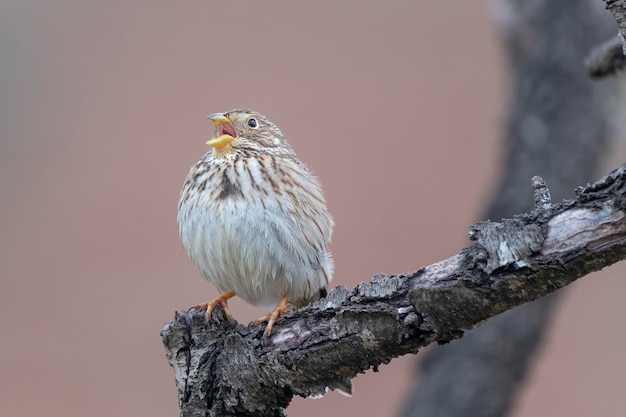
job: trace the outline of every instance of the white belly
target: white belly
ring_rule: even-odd
[[[321,288],[325,288],[332,275],[333,262],[327,249],[325,238],[311,217],[312,213],[306,208],[294,208],[283,194],[279,199],[264,198],[264,205],[252,203],[242,198],[226,198],[219,201],[220,209],[215,210],[216,201],[200,201],[194,197],[180,204],[178,219],[182,242],[192,260],[206,279],[216,286],[221,293],[232,291],[250,304],[270,308],[275,307],[283,295],[287,293],[289,302],[299,307],[317,299]]]

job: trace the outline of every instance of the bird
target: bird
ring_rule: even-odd
[[[329,249],[334,223],[327,206],[320,182],[310,169],[299,159],[279,128],[262,114],[245,108],[206,116],[215,124],[215,135],[205,143],[211,148],[189,171],[180,194],[177,219],[181,241],[185,250],[203,277],[218,289],[220,296],[209,302],[200,304],[194,309],[205,309],[208,319],[215,307],[220,306],[229,320],[234,321],[228,307],[228,300],[235,296],[240,297],[253,306],[265,307],[272,310],[252,324],[259,325],[266,322],[264,337],[270,337],[275,321],[287,311],[307,305],[325,296],[333,274],[334,263]]]

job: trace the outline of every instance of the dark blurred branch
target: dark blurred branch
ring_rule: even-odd
[[[499,313],[548,294],[591,272],[626,258],[626,165],[594,184],[577,190],[577,199],[553,205],[545,183],[538,177],[533,179],[535,207],[531,212],[498,222],[482,222],[471,227],[470,236],[476,243],[450,258],[407,275],[379,275],[351,290],[339,286],[325,298],[310,306],[287,314],[277,322],[269,339],[262,338],[263,326],[250,328],[230,323],[220,314],[220,319],[207,322],[203,312],[177,313],[175,319],[164,327],[162,334],[168,357],[175,371],[182,416],[281,416],[294,395],[306,396],[340,386],[359,373],[435,342],[444,343],[462,336],[464,331]]]
[[[604,0],[606,7],[612,14],[617,24],[619,32],[617,36],[607,41],[594,49],[586,60],[586,64],[590,74],[593,77],[600,77],[612,74],[619,70],[623,69],[626,59],[625,55],[626,51],[626,1],[622,0]]]
[[[614,111],[611,106],[616,88],[611,77],[601,81],[590,80],[583,66],[584,59],[591,49],[616,32],[610,14],[600,8],[597,0],[499,0],[494,11],[508,65],[510,85],[509,102],[503,139],[504,156],[498,184],[483,218],[498,219],[529,210],[532,202],[528,190],[528,179],[536,174],[545,178],[555,200],[566,198],[575,186],[592,180],[597,174],[601,159],[607,152],[610,130],[608,120]],[[420,357],[420,367],[402,414],[406,417],[457,417],[464,416],[501,417],[511,410],[519,387],[530,367],[547,328],[558,297],[554,294],[504,313],[469,333],[461,341],[431,349]]]
[[[622,37],[618,35],[593,49],[587,58],[585,64],[591,77],[598,78],[613,74],[617,71],[623,69],[626,62],[626,57],[624,54]]]

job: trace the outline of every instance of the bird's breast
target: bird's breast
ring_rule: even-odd
[[[274,161],[254,158],[245,161],[241,158],[232,160],[229,164],[215,164],[212,169],[199,173],[190,173],[186,187],[190,192],[183,191],[179,208],[179,226],[183,244],[193,261],[205,277],[223,292],[234,291],[253,305],[276,303],[282,294],[291,291],[294,298],[304,299],[313,297],[328,281],[332,272],[332,262],[327,253],[327,246],[332,230],[332,223],[316,180],[307,172],[297,180],[292,180],[293,167],[282,167]],[[195,188],[205,190],[200,193],[191,191]],[[306,184],[310,177],[314,183]]]

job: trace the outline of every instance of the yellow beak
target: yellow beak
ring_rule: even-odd
[[[215,148],[221,148],[229,144],[236,139],[237,135],[234,127],[231,121],[227,118],[221,113],[215,113],[206,117],[214,123],[217,129],[217,137],[215,137],[206,142],[206,144]]]

